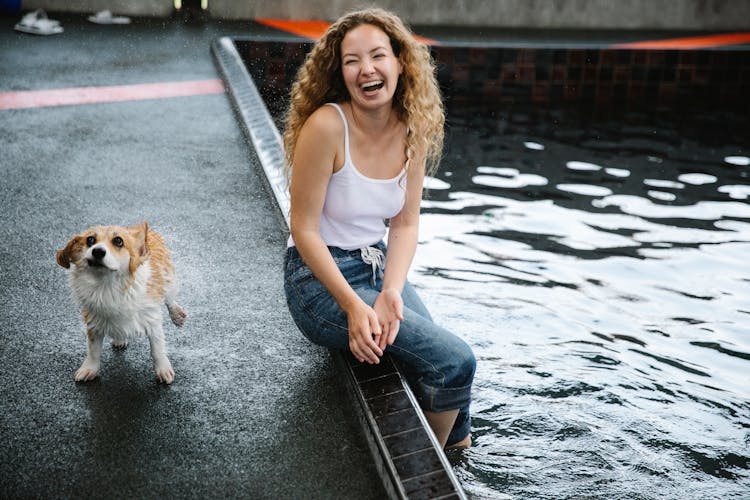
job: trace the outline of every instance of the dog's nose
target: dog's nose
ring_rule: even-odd
[[[100,247],[99,247],[92,249],[92,255],[95,259],[100,260],[104,258],[106,254],[106,250]]]

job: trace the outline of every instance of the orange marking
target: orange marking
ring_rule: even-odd
[[[225,89],[222,80],[218,79],[193,81],[156,83],[114,86],[86,87],[46,90],[12,92],[0,93],[0,110],[87,104],[117,102],[223,93]]]
[[[277,19],[259,18],[254,20],[261,24],[303,37],[313,40],[319,40],[331,24],[325,21],[312,20],[304,21]],[[428,45],[439,45],[437,41],[415,35],[414,38]]]
[[[725,34],[700,37],[693,37],[663,40],[657,40],[617,44],[612,48],[625,49],[681,49],[685,50],[724,46],[729,45],[741,44],[750,42],[750,33],[735,33],[733,34]]]
[[[427,45],[431,45],[435,46],[436,45],[440,45],[440,43],[436,40],[431,39],[419,36],[420,35],[414,35],[414,38],[419,41]]]
[[[301,21],[278,19],[256,19],[256,21],[267,26],[271,27],[306,38],[317,40],[323,35],[330,25],[328,22],[312,20],[306,21]]]

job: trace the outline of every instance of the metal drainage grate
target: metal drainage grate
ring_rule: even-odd
[[[332,355],[347,375],[350,388],[358,404],[356,410],[368,435],[368,441],[387,489],[393,498],[426,499],[461,499],[465,496],[411,391],[392,357],[387,355],[382,357],[380,364],[372,365],[358,362],[349,352],[331,351]]]
[[[466,499],[465,495],[400,370],[389,355],[383,356],[379,365],[360,364],[349,352],[331,351],[332,356],[347,375],[348,385],[356,402],[355,409],[362,424],[384,486],[392,498],[427,499]],[[211,48],[214,59],[227,86],[231,100],[240,120],[241,127],[254,146],[265,174],[269,193],[276,200],[280,215],[288,227],[288,201],[282,171],[284,158],[281,138],[270,115],[231,38],[224,37],[215,41]]]

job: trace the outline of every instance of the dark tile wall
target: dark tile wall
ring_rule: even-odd
[[[437,64],[439,82],[448,103],[493,107],[513,105],[543,107],[567,104],[617,108],[646,109],[656,106],[696,106],[745,112],[750,111],[750,51],[732,50],[640,50],[618,49],[537,49],[458,47],[441,45],[431,48]],[[311,44],[242,40],[235,40],[238,49],[272,113],[276,116],[283,112],[291,83]]]
[[[439,78],[447,96],[462,101],[492,103],[550,105],[572,103],[599,105],[647,107],[698,103],[713,106],[750,108],[750,52],[726,50],[705,50],[701,51],[679,50],[575,49],[488,49],[438,46],[433,49],[439,70]]]
[[[291,85],[298,69],[303,62],[307,52],[312,48],[312,43],[276,42],[245,40],[235,40],[235,45],[266,104],[271,114],[278,123],[286,108]]]

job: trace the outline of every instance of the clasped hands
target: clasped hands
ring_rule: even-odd
[[[372,307],[361,301],[347,313],[350,352],[361,362],[366,362],[370,364],[378,364],[387,345],[392,345],[399,331],[400,323],[403,319],[403,301],[398,290],[394,288],[381,290]]]

